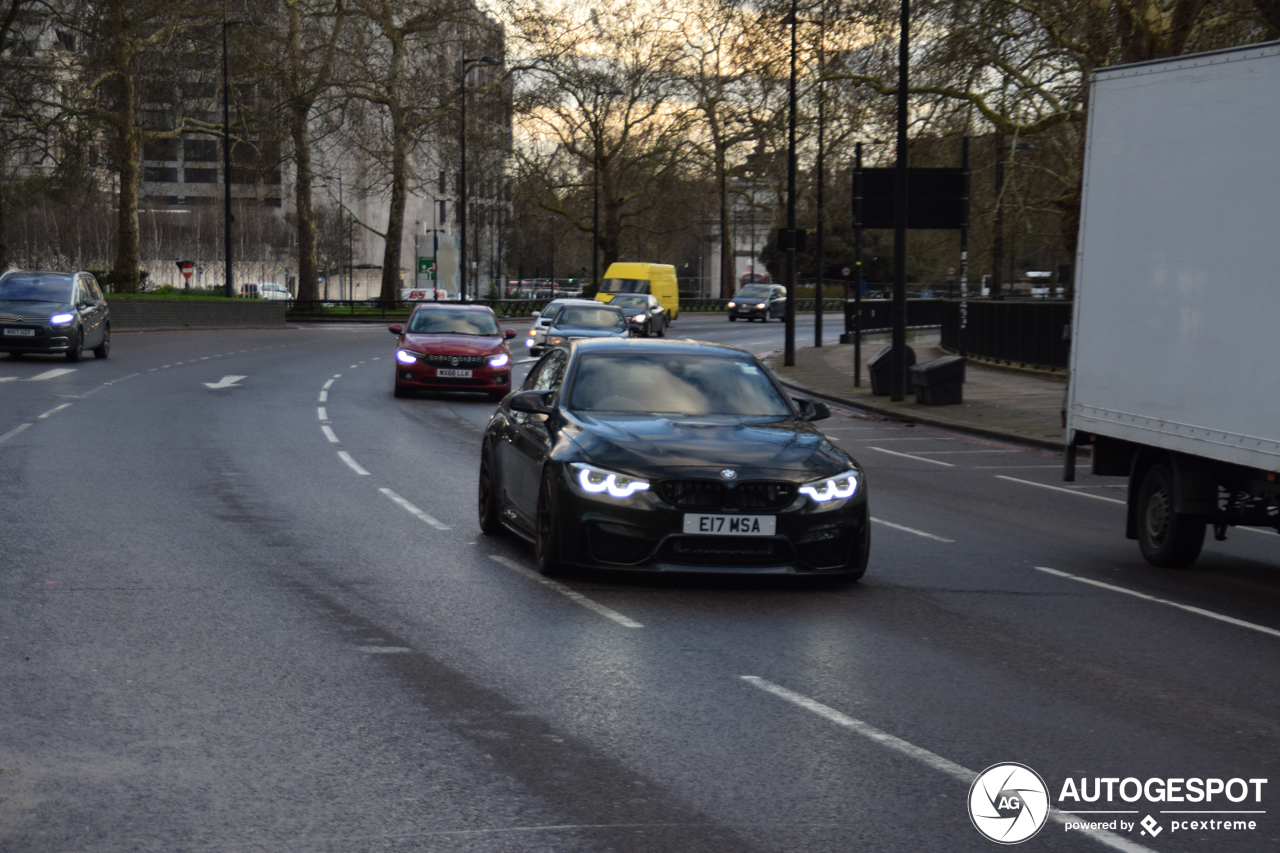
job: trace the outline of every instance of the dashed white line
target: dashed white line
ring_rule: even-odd
[[[352,365],[351,365],[349,369],[355,369],[359,366],[354,364]]]
[[[1008,481],[1066,493],[1081,496],[1122,505],[1126,505],[1126,501],[1092,494],[1072,489],[1044,484],[1011,477],[1004,475],[994,475],[996,478]]]
[[[742,680],[857,734],[939,771],[968,786],[977,778],[978,773],[932,752],[886,732],[870,724],[842,713],[831,707],[757,676],[743,674]],[[1073,829],[1113,849],[1130,853],[1155,853],[1149,849],[1107,830]],[[1076,823],[1079,819],[1053,808],[1047,817],[1059,824]]]
[[[368,654],[386,654],[409,653],[413,651],[411,648],[394,646],[366,646],[357,647],[359,651]]]
[[[379,491],[413,515],[428,524],[439,530],[450,530],[449,526],[444,524],[425,512],[421,510],[405,499],[388,488],[380,488]]]
[[[332,378],[334,379],[339,378],[343,375],[341,374],[335,374]]]
[[[73,403],[65,403],[54,408],[38,416],[38,419],[46,419],[53,414],[63,409],[70,407]]]
[[[340,443],[339,439],[329,425],[322,425],[321,428],[327,439],[332,443]]]
[[[1038,469],[1053,468],[1062,469],[1062,464],[1054,464],[1052,465],[1023,465],[1001,466],[974,466],[974,470],[1002,470],[1025,469]]]
[[[16,381],[19,377],[0,377],[0,382]]]
[[[869,449],[878,451],[887,454],[912,459],[946,467],[956,467],[953,463],[944,462],[939,460],[930,459],[920,456],[893,451],[878,447],[870,446]]]
[[[1166,600],[1122,587],[1056,570],[1051,568],[1035,566],[1035,569],[1042,572],[1153,602],[1169,606],[1241,627],[1253,630],[1280,638],[1280,630],[1245,621],[1194,606]]]
[[[579,604],[627,628],[643,628],[642,624],[622,614],[596,602],[556,581],[529,569],[511,559],[498,555],[489,555],[491,559],[503,565],[564,595]]]
[[[945,538],[919,530],[883,520],[872,516],[870,521],[905,532],[946,543],[953,543],[955,540]]]
[[[15,436],[31,426],[29,422],[21,425],[0,436],[0,444]]]
[[[336,379],[330,379],[321,387],[325,390],[329,389],[332,385]]]
[[[338,451],[337,454],[340,459],[358,475],[365,476],[370,476],[369,472],[361,467],[346,451]]]
[[[319,392],[318,402],[327,402],[328,392],[327,390],[323,390]]]
[[[30,377],[27,381],[40,381],[52,379],[58,377],[74,372],[77,369],[71,368],[59,368],[49,370],[35,376]]]
[[[325,407],[317,407],[318,420],[325,421],[329,420],[326,409]]]

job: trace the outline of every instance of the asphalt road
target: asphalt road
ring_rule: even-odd
[[[532,573],[532,549],[517,540],[479,535],[475,507],[479,438],[493,404],[464,396],[393,399],[390,334],[381,326],[117,335],[109,361],[0,360],[0,851],[733,851],[992,851],[965,808],[974,774],[998,762],[1023,762],[1043,777],[1057,806],[1065,779],[1268,779],[1240,803],[1111,803],[1122,815],[1055,816],[1026,850],[1278,850],[1280,778],[1280,539],[1248,530],[1208,545],[1194,571],[1151,569],[1123,534],[1123,490],[1113,478],[1063,483],[1055,454],[838,411],[822,426],[867,467],[874,527],[870,568],[861,583],[835,586],[761,578],[648,578],[576,576],[551,584]],[[782,327],[686,315],[671,332],[770,352],[781,348]],[[1067,832],[1063,820],[1139,820],[1152,814],[1160,834]],[[1173,819],[1254,819],[1256,830],[1174,830]],[[1243,816],[1165,814],[1193,810],[1260,812]],[[807,318],[796,331],[799,346],[813,341]]]

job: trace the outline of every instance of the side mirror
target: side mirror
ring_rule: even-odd
[[[403,333],[403,328],[402,324],[393,324],[388,327],[390,332],[398,336]]]
[[[535,321],[541,317],[541,312],[539,311],[535,311],[533,312],[532,313],[532,317]]]
[[[550,414],[555,410],[549,405],[549,401],[555,392],[548,390],[521,391],[510,397],[510,408],[514,411],[532,414]]]
[[[513,329],[505,329],[505,339],[511,339],[517,337],[517,331]]]
[[[816,421],[826,419],[831,417],[831,412],[826,403],[808,398],[797,397],[793,399],[799,407],[802,419],[808,421]]]

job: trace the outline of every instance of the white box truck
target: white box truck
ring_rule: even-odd
[[[1091,445],[1093,473],[1128,477],[1128,534],[1154,566],[1187,567],[1199,556],[1208,527],[1222,540],[1233,525],[1280,529],[1280,41],[1247,47],[1101,69],[1091,79],[1067,413],[1066,480],[1073,480],[1077,447]]]

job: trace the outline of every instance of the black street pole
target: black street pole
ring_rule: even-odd
[[[224,240],[225,298],[235,297],[233,267],[231,226],[233,221],[231,206],[231,168],[229,122],[229,82],[228,59],[228,23],[226,15],[226,6],[224,1],[223,8],[222,48],[223,106],[223,155],[224,177]]]
[[[855,185],[854,234],[855,256],[854,272],[855,276],[855,287],[853,327],[854,361],[854,387],[861,387],[861,331],[863,284],[862,255],[862,224],[863,218],[862,196],[863,192],[862,181],[862,143],[858,141],[855,145],[855,168],[854,179]]]
[[[958,354],[962,357],[967,357],[966,342],[968,295],[968,243],[970,200],[970,180],[969,176],[970,162],[970,139],[967,135],[963,138],[962,149],[963,191],[963,226],[960,230],[960,299],[958,325]]]
[[[797,98],[796,94],[797,80],[797,37],[798,17],[797,0],[792,0],[790,16],[791,32],[789,92],[788,149],[788,188],[786,218],[787,242],[785,277],[787,292],[785,308],[784,355],[784,366],[795,366],[795,318],[797,255],[796,212],[797,156],[796,148]]]
[[[897,104],[897,138],[894,219],[895,226],[894,243],[895,288],[894,293],[891,362],[891,400],[898,403],[905,398],[906,372],[906,236],[908,217],[908,153],[907,149],[909,36],[910,6],[909,0],[901,0],[901,10]]]
[[[823,84],[820,79],[818,97],[818,144],[816,168],[817,172],[817,224],[816,233],[817,281],[815,295],[815,341],[814,346],[819,348],[823,346],[823,310],[825,267],[824,244],[824,185],[825,181],[824,160],[824,133],[825,101]]]
[[[995,138],[996,146],[996,155],[994,175],[995,185],[995,207],[992,243],[992,268],[989,298],[993,300],[1003,300],[1003,288],[1002,284],[1004,221],[1003,206],[1004,172],[1004,139],[1002,134],[997,134]]]
[[[593,218],[592,241],[592,285],[596,292],[599,293],[599,244],[598,237],[599,215],[599,151],[596,147],[593,168]]]
[[[465,57],[461,61],[460,151],[460,202],[459,206],[460,226],[460,249],[459,254],[461,266],[460,301],[466,304],[467,300],[469,265],[466,248],[468,210],[467,205],[466,133],[466,115],[467,93],[466,79],[468,61]]]

